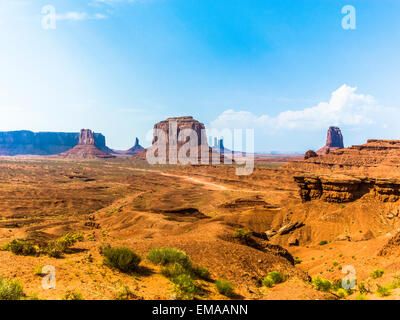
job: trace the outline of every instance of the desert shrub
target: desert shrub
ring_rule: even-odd
[[[81,293],[78,291],[67,290],[63,298],[63,300],[84,300],[84,299]]]
[[[194,266],[192,269],[194,275],[201,279],[206,280],[210,280],[211,276],[210,272],[207,268],[200,266]]]
[[[215,284],[218,291],[220,293],[225,296],[229,297],[233,296],[234,291],[234,287],[232,283],[228,281],[224,280],[217,280]]]
[[[132,272],[136,270],[141,260],[140,256],[136,254],[133,250],[129,249],[130,248],[122,247],[114,248],[110,246],[103,246],[100,250],[101,254],[104,256],[103,260],[103,264],[111,268],[115,268],[123,272],[128,273]]]
[[[316,277],[312,282],[315,288],[320,291],[326,291],[326,292],[330,290],[332,286],[332,283],[328,280],[318,277]]]
[[[42,274],[42,272],[43,266],[41,265],[37,265],[39,266],[34,267],[34,275],[39,276],[43,275]]]
[[[391,289],[390,285],[384,286],[380,286],[378,283],[377,286],[377,292],[376,290],[377,295],[378,295],[382,297],[389,296],[391,295]]]
[[[265,277],[262,281],[262,285],[269,288],[272,287],[273,287],[274,283],[273,279],[272,279],[269,277]]]
[[[384,270],[378,269],[376,269],[372,271],[370,275],[371,278],[376,279],[382,277],[383,273],[384,275]]]
[[[328,241],[324,240],[319,243],[320,246],[328,244]]]
[[[172,248],[160,248],[158,249],[152,249],[148,254],[147,259],[154,264],[164,266],[169,264],[178,263],[187,270],[191,270],[192,265],[189,256],[184,252],[178,249]]]
[[[69,233],[64,236],[58,239],[49,242],[47,246],[44,250],[45,253],[51,257],[58,258],[68,251],[68,249],[76,243],[84,240],[84,238],[83,234],[79,233],[73,234]]]
[[[136,297],[134,293],[132,292],[128,286],[124,285],[117,287],[117,291],[115,296],[115,300],[128,300],[132,299]]]
[[[336,293],[339,297],[343,299],[347,297],[348,293],[345,289],[341,288],[339,288],[336,292]]]
[[[173,263],[175,264],[169,264],[162,268],[161,270],[161,274],[168,278],[172,278],[171,279],[183,274],[187,274],[190,275],[188,270],[178,263]]]
[[[11,252],[17,255],[29,256],[30,255],[35,255],[39,253],[39,248],[31,243],[30,241],[22,239],[15,239],[10,242],[2,246],[2,250],[12,251]]]
[[[339,263],[338,262],[338,261],[334,260],[332,263],[332,264],[335,268],[336,265],[337,267]]]
[[[301,263],[303,261],[301,259],[297,258],[294,259],[294,264],[296,265]]]
[[[370,292],[370,291],[366,286],[364,282],[363,281],[358,284],[358,289],[360,293],[360,294],[364,294]]]
[[[22,286],[19,281],[15,280],[11,280],[0,278],[0,300],[19,300],[25,297]]]
[[[238,228],[234,230],[233,237],[239,240],[240,242],[247,243],[251,241],[251,231],[250,231],[246,229]]]
[[[359,295],[358,293],[355,299],[358,300],[367,300],[367,296],[363,293],[359,293]]]
[[[198,290],[198,288],[195,282],[191,277],[190,275],[186,274],[182,274],[175,277],[171,280],[174,284],[174,292],[175,292],[178,299],[189,300],[193,299],[195,296]]]
[[[282,273],[277,271],[273,271],[268,273],[268,277],[272,279],[274,282],[274,284],[278,284],[284,282],[284,277]]]

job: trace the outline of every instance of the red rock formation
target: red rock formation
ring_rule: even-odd
[[[304,156],[304,160],[306,160],[313,157],[317,157],[318,155],[317,153],[312,150],[308,150],[305,154]]]
[[[166,153],[166,159],[167,163],[174,163],[175,159],[174,158],[170,158],[169,153],[177,155],[181,147],[189,141],[189,137],[186,138],[186,141],[178,141],[178,138],[181,131],[185,129],[192,129],[197,135],[196,140],[194,142],[197,147],[197,155],[192,161],[198,164],[202,164],[201,154],[208,154],[208,163],[212,163],[213,159],[219,159],[220,163],[224,163],[224,156],[218,153],[208,146],[204,124],[194,119],[190,116],[185,116],[183,117],[177,117],[169,118],[154,125],[154,137],[152,143],[153,147],[161,139],[156,135],[156,131],[160,130],[165,133]],[[142,160],[146,159],[146,155],[147,149],[134,156],[134,159],[138,160]],[[186,154],[187,157],[191,158],[189,150]],[[154,151],[157,156],[159,151]],[[172,149],[176,147],[175,151]]]
[[[331,151],[339,149],[344,148],[343,139],[343,137],[340,128],[331,126],[328,130],[327,135],[326,144],[324,147],[317,151],[317,154],[322,155],[330,152]]]
[[[80,159],[106,158],[114,158],[114,156],[96,147],[96,143],[95,134],[91,130],[87,129],[82,129],[79,136],[79,140],[78,145],[71,149],[63,153],[59,154],[59,157],[67,158]]]

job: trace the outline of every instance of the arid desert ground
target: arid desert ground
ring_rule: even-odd
[[[0,245],[5,245],[15,239],[25,239],[39,248],[67,234],[82,234],[83,238],[58,258],[43,254],[19,255],[7,250],[0,251],[0,271],[4,279],[19,280],[26,296],[42,299],[65,299],[75,292],[81,299],[175,299],[175,285],[161,271],[161,267],[148,260],[146,255],[152,249],[169,247],[183,250],[195,265],[208,269],[210,276],[205,279],[196,278],[197,291],[193,299],[399,299],[400,291],[396,286],[399,267],[397,230],[400,226],[396,202],[385,202],[374,196],[372,191],[353,201],[345,202],[328,202],[321,198],[303,202],[294,177],[305,173],[303,167],[310,160],[290,163],[264,159],[249,176],[235,176],[233,166],[150,166],[146,162],[127,159],[74,160],[32,157],[3,157],[0,161]],[[105,265],[98,248],[106,244],[133,249],[142,259],[135,273],[125,273]],[[54,289],[43,289],[40,268],[46,265],[54,266],[56,284]],[[348,266],[354,268],[357,284],[353,289],[343,290],[336,285],[347,275],[341,271]],[[214,282],[220,279],[228,280],[234,286],[234,293],[227,296],[218,292]],[[284,281],[270,286],[263,285],[263,279],[276,270],[284,276]],[[327,291],[314,280],[330,281],[332,285]],[[382,294],[378,289],[386,286],[388,292]],[[375,278],[376,269],[384,271]]]

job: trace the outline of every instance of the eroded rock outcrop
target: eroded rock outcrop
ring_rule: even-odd
[[[304,155],[304,160],[306,160],[310,158],[317,157],[318,155],[317,153],[312,150],[308,150]]]
[[[321,155],[329,153],[331,151],[344,148],[343,137],[340,128],[332,126],[328,128],[326,143],[324,147],[317,151],[317,154]]]
[[[294,176],[294,179],[299,187],[300,196],[303,202],[319,199],[328,202],[335,202],[340,203],[353,201],[360,198],[365,195],[368,194],[384,202],[394,202],[400,200],[400,179],[394,178],[382,179],[384,178],[357,177],[342,175],[327,175],[303,174]]]
[[[82,129],[79,135],[79,139],[78,144],[73,148],[67,151],[60,154],[59,157],[68,158],[78,159],[109,158],[113,158],[114,156],[105,151],[102,150],[97,147],[96,135],[92,131],[88,129]],[[100,144],[102,144],[103,140],[99,140]],[[105,137],[104,139],[104,144],[105,146]]]
[[[190,154],[189,148],[187,148],[186,153],[184,153],[191,164],[209,164],[218,159],[218,163],[224,163],[224,156],[210,148],[207,142],[206,130],[204,124],[196,120],[191,116],[184,116],[182,117],[172,117],[157,123],[154,126],[154,137],[152,143],[152,147],[141,152],[134,156],[135,159],[146,159],[146,152],[150,151],[154,152],[155,157],[159,157],[159,149],[165,149],[166,154],[166,163],[174,164],[175,163],[181,163],[179,159],[179,155],[183,146],[188,147],[189,140],[196,151],[194,154]],[[184,140],[184,129],[191,129],[195,136],[191,137],[187,136]],[[165,143],[161,143],[161,138],[165,139]]]

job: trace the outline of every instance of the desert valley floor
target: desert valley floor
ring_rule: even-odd
[[[400,289],[393,289],[389,297],[381,297],[375,294],[377,285],[386,285],[397,279],[400,263],[395,234],[400,225],[396,202],[384,202],[367,194],[351,202],[334,203],[316,199],[310,202],[302,202],[294,176],[299,175],[299,169],[282,162],[257,165],[251,176],[235,176],[233,166],[152,166],[129,159],[86,160],[48,159],[36,157],[4,158],[0,159],[0,246],[16,238],[27,239],[38,246],[69,233],[84,232],[84,240],[61,258],[52,258],[46,255],[34,256],[15,255],[8,251],[0,251],[0,273],[4,278],[20,280],[26,295],[35,295],[40,299],[62,299],[68,291],[79,291],[85,299],[116,299],[122,287],[129,288],[131,299],[171,299],[173,284],[160,273],[160,268],[146,260],[146,254],[153,248],[169,247],[184,250],[195,264],[206,267],[211,273],[211,280],[198,280],[201,291],[196,295],[196,299],[229,299],[216,291],[213,281],[225,278],[235,285],[235,294],[231,299],[339,299],[337,294],[316,289],[310,280],[319,277],[333,281],[344,278],[343,268],[349,265],[354,267],[358,284],[364,282],[369,291],[364,295],[368,299],[400,299]],[[125,274],[103,265],[99,249],[103,243],[131,248],[143,258],[136,274]],[[42,289],[42,277],[34,270],[45,265],[53,265],[56,271],[56,289]],[[270,288],[261,285],[261,281],[270,271],[280,271],[287,280]],[[252,231],[249,241],[242,241],[233,235],[238,228]],[[376,279],[369,277],[374,269],[384,270],[383,276]],[[345,299],[357,299],[358,289],[347,293]]]

